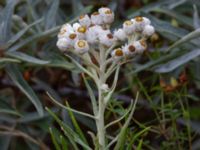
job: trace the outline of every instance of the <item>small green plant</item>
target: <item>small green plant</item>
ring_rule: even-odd
[[[134,112],[138,96],[137,94],[135,101],[121,118],[118,119],[105,125],[105,121],[104,117],[105,111],[111,99],[111,97],[116,88],[121,65],[134,59],[135,56],[143,53],[147,47],[146,41],[154,32],[154,28],[151,24],[151,22],[148,18],[139,16],[124,22],[122,28],[116,30],[112,33],[110,29],[111,24],[114,20],[114,13],[108,8],[103,7],[98,10],[98,12],[94,12],[90,17],[87,15],[83,15],[79,17],[79,23],[69,24],[64,24],[61,28],[58,37],[57,45],[60,50],[83,72],[83,77],[91,99],[93,111],[93,115],[78,111],[63,105],[54,100],[54,102],[72,112],[80,114],[95,120],[97,130],[97,134],[91,133],[93,138],[95,149],[103,150],[108,149],[115,144],[115,150],[120,149],[125,139],[125,133]],[[112,140],[108,140],[106,130],[107,128],[120,121],[126,117],[126,121],[116,137]],[[92,79],[96,86],[98,91],[98,101],[96,98],[86,76]],[[54,115],[53,115],[61,125],[66,134],[70,134],[66,130],[71,132],[71,129],[67,129],[63,127],[64,124]],[[87,149],[91,149],[83,140],[80,144]],[[110,85],[106,82],[114,73],[114,77]],[[76,140],[70,142],[77,142]]]

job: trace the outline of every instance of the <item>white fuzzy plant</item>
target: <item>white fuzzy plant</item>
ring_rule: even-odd
[[[135,103],[130,106],[129,112],[129,116],[119,134],[109,142],[106,139],[107,135],[105,130],[125,117],[128,113],[123,116],[115,121],[108,123],[110,124],[105,125],[104,120],[104,114],[107,106],[116,87],[118,79],[119,70],[121,65],[127,62],[132,59],[137,55],[141,54],[146,50],[147,46],[146,41],[154,32],[154,28],[148,18],[139,16],[132,19],[128,20],[123,23],[122,28],[115,30],[112,34],[110,27],[114,20],[114,14],[109,8],[103,7],[98,10],[98,12],[94,12],[91,16],[85,15],[80,16],[78,22],[73,24],[65,24],[62,26],[58,35],[57,47],[68,57],[88,76],[93,80],[97,88],[98,92],[98,101],[95,97],[93,91],[89,85],[85,78],[84,79],[90,95],[92,104],[93,111],[93,115],[92,115],[69,108],[71,110],[76,113],[89,117],[95,120],[96,124],[97,131],[96,138],[98,142],[96,149],[104,150],[109,148],[111,145],[115,144],[115,149],[119,148],[122,141],[120,141],[123,136],[125,128],[127,127],[131,119],[131,117],[135,108]],[[111,85],[107,85],[107,79],[114,73],[114,77]],[[79,57],[80,61],[79,62],[74,59],[73,56]]]

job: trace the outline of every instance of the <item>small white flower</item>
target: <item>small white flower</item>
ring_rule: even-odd
[[[89,27],[87,31],[86,32],[86,40],[91,44],[96,44],[98,41],[99,34],[103,31],[102,27],[97,25],[96,25]]]
[[[155,31],[154,27],[150,25],[146,25],[144,28],[144,29],[142,33],[143,35],[148,37],[153,35]]]
[[[82,26],[78,23],[74,23],[72,26],[74,31],[77,31],[79,27],[80,27]]]
[[[134,23],[130,20],[128,20],[123,23],[123,28],[124,32],[128,35],[133,34],[135,31],[135,27]]]
[[[136,17],[133,19],[132,18],[132,22],[133,22],[135,26],[135,30],[138,32],[142,32],[145,26],[150,24],[151,23],[149,19],[145,17],[138,16]]]
[[[103,23],[103,17],[98,13],[100,12],[94,12],[91,16],[91,20],[92,24],[97,25],[102,25]]]
[[[69,49],[70,47],[71,49],[71,45],[69,43],[68,39],[64,38],[59,38],[56,44],[58,48],[59,48],[61,52],[63,52]]]
[[[119,29],[114,31],[114,36],[117,40],[121,41],[125,41],[127,38],[127,37],[123,29]]]
[[[75,50],[75,52],[76,52],[80,54],[81,54],[85,53],[89,51],[89,46],[87,41],[83,40],[79,40],[77,41],[76,42],[74,46]]]
[[[85,26],[82,26],[78,27],[78,29],[76,31],[77,34],[79,39],[85,39],[87,28]]]
[[[82,26],[90,27],[89,26],[91,25],[91,21],[90,17],[86,14],[87,15],[82,15],[79,17],[79,21]]]
[[[58,33],[58,38],[63,38],[67,37],[70,33],[74,32],[72,26],[69,24],[64,24],[61,28],[59,34]]]
[[[103,84],[102,83],[101,88],[104,92],[108,92],[109,90],[108,84]]]
[[[72,33],[68,35],[67,38],[66,38],[71,46],[74,46],[74,44],[78,39],[78,35],[76,33]]]
[[[104,30],[106,31],[101,31],[103,32],[99,34],[99,39],[100,43],[108,47],[112,46],[116,40],[115,39],[113,35],[111,34],[109,30]]]
[[[123,58],[124,54],[123,50],[120,48],[118,48],[116,49],[111,52],[111,57],[112,55],[113,60],[118,61]]]
[[[132,55],[136,54],[136,49],[134,45],[132,44],[128,44],[130,45],[126,45],[122,47],[122,49],[125,55],[129,57],[130,56],[134,56]]]
[[[135,41],[133,44],[137,53],[143,53],[144,51],[147,47],[146,41],[145,40],[141,40],[139,41]]]
[[[107,24],[111,24],[114,20],[114,14],[111,9],[110,9],[106,7],[103,7],[98,10],[98,11],[101,16],[102,16],[103,20],[104,23]]]

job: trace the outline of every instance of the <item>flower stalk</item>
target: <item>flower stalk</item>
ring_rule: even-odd
[[[110,29],[110,25],[114,20],[114,13],[108,8],[103,7],[98,10],[98,12],[94,12],[91,16],[85,15],[80,16],[79,23],[75,23],[72,25],[68,24],[64,24],[60,30],[58,37],[57,45],[59,49],[75,63],[78,68],[86,74],[93,80],[97,87],[98,93],[98,98],[97,102],[92,90],[84,77],[84,79],[91,98],[94,115],[94,119],[96,123],[97,132],[96,137],[98,140],[98,144],[95,146],[100,150],[105,150],[108,146],[113,144],[113,141],[107,144],[106,134],[106,128],[105,121],[104,117],[106,108],[115,89],[116,88],[118,79],[120,66],[138,55],[143,53],[147,49],[146,39],[154,33],[154,27],[149,23],[151,23],[149,19],[145,17],[136,17],[123,23],[122,28],[116,30],[112,33]],[[111,87],[106,83],[108,78],[115,72]],[[81,58],[81,62],[77,62],[70,54],[77,57]],[[107,125],[110,126],[116,122]],[[132,114],[134,112],[131,109]]]

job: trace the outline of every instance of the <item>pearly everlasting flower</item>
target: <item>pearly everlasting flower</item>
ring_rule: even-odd
[[[151,23],[149,19],[145,17],[138,16],[136,17],[135,18],[131,20],[133,22],[135,26],[135,31],[140,32],[142,32],[144,28],[146,25],[150,25],[150,23]]]
[[[82,26],[78,23],[74,23],[73,26],[72,26],[74,31],[77,31],[79,27],[80,27]]]
[[[91,20],[89,16],[87,15],[81,15],[79,18],[79,23],[83,26],[89,27],[91,24]]]
[[[124,32],[128,35],[133,34],[135,30],[135,26],[133,22],[130,20],[128,20],[123,23],[123,28]]]
[[[103,31],[102,27],[97,25],[96,25],[89,27],[87,31],[86,32],[86,40],[91,44],[96,44],[98,41],[99,34]]]
[[[85,26],[81,26],[77,28],[76,32],[77,34],[79,39],[85,39],[87,28]]]
[[[99,33],[99,42],[104,45],[108,47],[112,46],[115,41],[115,39],[113,35],[107,30],[103,31],[100,35]]]
[[[112,55],[113,60],[118,61],[123,58],[124,54],[123,50],[120,48],[118,48],[116,49],[111,52],[111,57]]]
[[[125,55],[129,57],[130,56],[134,56],[132,55],[136,54],[136,49],[134,45],[132,44],[128,44],[130,45],[124,45],[126,46],[122,47],[122,49]]]
[[[121,41],[125,41],[127,39],[127,35],[125,33],[123,29],[119,29],[114,31],[114,36],[117,40]]]
[[[87,41],[83,40],[79,40],[77,41],[76,42],[74,46],[75,50],[75,52],[76,52],[80,54],[81,54],[85,53],[89,51],[89,46]]]
[[[104,92],[108,92],[109,90],[108,84],[103,84],[102,83],[101,88]]]
[[[146,48],[147,48],[146,41],[145,40],[141,40],[139,41],[135,41],[133,44],[137,53],[143,53]]]
[[[91,20],[92,24],[97,25],[102,25],[103,23],[103,17],[98,13],[100,12],[94,12],[91,16]]]
[[[58,38],[63,38],[68,36],[69,34],[73,32],[73,27],[69,24],[64,24],[61,28],[59,34],[58,33]]]
[[[68,40],[65,38],[59,38],[56,44],[60,51],[64,52],[65,51],[69,49],[70,47],[71,49],[71,45],[70,45]]]
[[[153,35],[155,31],[154,27],[150,25],[146,25],[144,28],[144,29],[142,33],[142,35],[148,37]]]
[[[103,23],[107,24],[111,24],[114,20],[114,14],[111,9],[110,9],[106,7],[103,7],[98,10],[98,11],[101,16],[102,16],[103,22]]]
[[[67,39],[69,44],[72,46],[74,45],[74,44],[78,39],[78,35],[76,33],[72,33],[70,34],[65,38]]]

